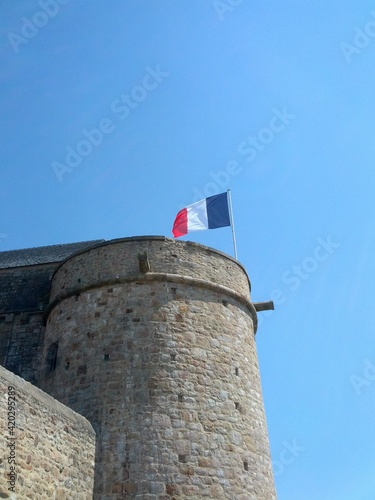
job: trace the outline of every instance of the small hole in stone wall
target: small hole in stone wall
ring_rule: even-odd
[[[235,408],[236,410],[240,410],[240,403],[239,402],[235,402]]]
[[[77,281],[79,282],[77,283],[81,283],[81,279],[79,277]]]
[[[112,293],[113,292],[113,288],[108,288],[107,291],[108,293]]]
[[[176,359],[176,354],[170,354],[171,360],[171,361],[175,361]]]
[[[100,317],[100,312],[95,312],[95,317],[97,317],[95,318]]]
[[[70,365],[70,361],[66,361],[65,364],[65,370],[68,370]]]
[[[104,354],[103,357],[104,361],[108,361],[110,357],[110,355],[108,354]]]
[[[222,304],[226,307],[228,306],[228,301],[226,300],[222,300]]]
[[[239,369],[237,366],[235,369],[235,375],[238,376],[239,376]]]
[[[185,463],[187,462],[187,458],[186,455],[178,455],[178,461],[181,463]]]
[[[178,395],[178,402],[183,402],[183,396],[182,395]]]
[[[244,461],[246,462],[243,462],[245,472],[246,471],[250,470],[249,469],[248,462]]]
[[[126,311],[127,315],[128,314],[133,312],[133,308],[127,308]]]

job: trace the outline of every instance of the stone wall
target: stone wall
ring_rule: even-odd
[[[43,321],[43,314],[49,302],[51,279],[54,272],[59,263],[74,253],[104,241],[104,240],[91,241],[0,252],[0,365],[38,386],[38,376],[40,369],[44,330]]]
[[[53,273],[56,268],[58,263],[0,269],[0,312],[28,312],[43,311],[48,304],[51,278]]]
[[[43,321],[43,313],[39,312],[29,313],[31,312],[22,313],[4,314],[0,315],[0,364],[9,370],[25,379],[33,384],[37,384],[41,363],[41,354],[43,343],[44,330]]]
[[[9,370],[34,384],[38,383],[38,376],[41,360],[41,351],[43,343],[44,328],[43,323],[43,313],[49,302],[49,295],[51,278],[58,263],[51,264],[0,269],[0,364]]]
[[[25,499],[88,500],[92,498],[95,448],[95,433],[87,420],[22,379],[0,367],[0,498]]]
[[[59,294],[73,290],[77,290],[82,286],[89,287],[92,283],[95,287],[98,282],[113,280],[121,281],[122,277],[128,279],[140,277],[140,268],[138,254],[147,254],[150,267],[149,272],[178,275],[219,285],[223,285],[250,300],[250,283],[245,270],[239,263],[227,255],[208,247],[191,242],[184,242],[155,236],[153,237],[137,237],[114,240],[96,246],[89,250],[83,251],[72,256],[66,264],[61,264],[52,281],[51,296],[52,301]],[[63,265],[63,271],[59,271]]]
[[[111,242],[73,256],[59,267],[54,276],[46,329],[42,386],[46,391],[87,418],[97,432],[97,448],[94,498],[117,499],[127,498],[157,500],[217,498],[243,500],[273,500],[275,496],[267,432],[254,337],[256,314],[250,301],[248,277],[242,266],[228,256],[199,245],[159,238],[133,238]]]

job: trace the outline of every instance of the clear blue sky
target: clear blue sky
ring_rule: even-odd
[[[276,311],[263,313],[257,343],[278,498],[282,500],[371,500],[375,498],[375,418],[374,267],[375,95],[375,5],[373,1],[319,0],[149,0],[75,1],[20,0],[0,2],[0,99],[1,103],[0,250],[147,234],[171,236],[171,226],[178,209],[200,198],[231,188],[239,256],[251,277],[253,301],[275,299]],[[230,228],[189,234],[189,239],[233,254]]]

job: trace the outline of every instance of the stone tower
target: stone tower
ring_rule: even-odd
[[[76,253],[59,266],[53,277],[50,301],[46,314],[46,327],[43,357],[44,361],[40,385],[45,391],[89,420],[96,431],[97,441],[94,499],[179,499],[224,498],[240,500],[270,500],[275,498],[272,470],[254,337],[257,320],[255,306],[251,303],[249,280],[243,267],[229,256],[198,244],[159,237],[133,237],[105,242]]]

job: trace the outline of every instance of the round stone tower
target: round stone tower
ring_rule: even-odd
[[[203,499],[270,500],[275,498],[272,470],[254,337],[257,321],[255,308],[250,299],[250,284],[244,268],[229,256],[198,244],[161,237],[134,237],[105,242],[75,254],[60,265],[54,275],[46,327],[42,389],[84,416],[92,423],[97,435],[95,499]]]

